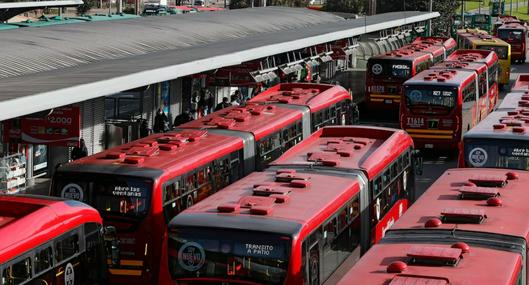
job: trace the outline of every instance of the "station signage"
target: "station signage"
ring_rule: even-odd
[[[54,109],[52,113],[42,117],[26,117],[4,121],[4,142],[11,142],[43,145],[66,146],[77,146],[80,138],[80,112],[79,107],[62,107]]]

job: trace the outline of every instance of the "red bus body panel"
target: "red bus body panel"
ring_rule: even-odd
[[[47,197],[41,198],[37,196],[15,196],[0,195],[0,265],[34,248],[86,223],[93,223],[102,224],[102,220],[98,211],[85,204],[78,202],[51,198]]]
[[[433,247],[450,248],[448,244],[416,244],[403,242],[398,244],[382,244],[374,245],[337,284],[341,285],[358,284],[383,285],[392,284],[434,284],[439,285],[443,284],[458,285],[474,284],[487,285],[515,285],[522,261],[522,257],[516,253],[476,247],[471,247],[471,254],[465,254],[456,266],[442,266],[408,265],[402,273],[388,273],[387,269],[390,264],[397,261],[408,263],[410,259],[407,255],[412,247],[420,245]]]
[[[252,133],[257,141],[289,125],[301,120],[302,116],[302,111],[294,110],[279,106],[258,106],[248,105],[243,107],[233,106],[217,111],[202,118],[180,125],[179,128],[188,129],[222,129],[248,132]]]
[[[511,87],[511,92],[520,92],[529,91],[529,74],[519,74],[517,78],[512,88]]]
[[[358,150],[354,151],[354,155],[342,157],[338,156],[334,159],[337,162],[336,167],[343,169],[356,169],[363,170],[369,180],[378,175],[387,165],[404,151],[413,146],[413,142],[408,134],[403,131],[399,130],[377,127],[348,126],[348,129],[353,130],[354,136],[366,144]],[[345,136],[344,128],[336,127],[327,127],[316,132],[309,138],[293,147],[270,165],[311,165],[315,163],[307,160],[307,154],[321,151],[325,149],[329,137],[334,137]]]
[[[312,113],[320,110],[339,102],[347,99],[352,100],[351,95],[343,87],[339,86],[322,84],[300,83],[286,83],[276,85],[260,93],[248,101],[248,103],[280,103],[285,104],[305,106],[309,107]]]

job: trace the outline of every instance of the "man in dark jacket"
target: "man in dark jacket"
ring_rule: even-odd
[[[166,132],[169,131],[169,120],[165,113],[164,114],[163,109],[164,108],[160,107],[155,117],[154,122],[153,131],[156,133]]]
[[[226,108],[232,105],[231,104],[229,101],[228,97],[223,97],[223,98],[222,102],[218,104],[215,108],[215,111],[222,110],[220,109]]]
[[[81,137],[79,146],[74,147],[71,153],[71,156],[72,160],[76,160],[87,156],[88,154],[87,148],[85,144],[85,142],[83,138],[82,139]]]

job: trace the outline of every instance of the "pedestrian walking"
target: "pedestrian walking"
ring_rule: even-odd
[[[167,116],[163,111],[163,107],[160,107],[155,117],[154,121],[153,131],[156,133],[166,132],[169,131],[169,120]]]

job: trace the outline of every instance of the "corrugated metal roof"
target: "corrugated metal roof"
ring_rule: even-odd
[[[318,44],[437,17],[439,13],[415,12],[399,12],[376,15],[363,19],[347,20],[331,14],[305,9],[277,7],[268,7],[206,13],[144,18],[109,22],[96,22],[29,29],[2,30],[0,37],[0,120],[102,96],[137,87],[255,59]]]

